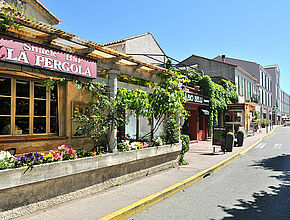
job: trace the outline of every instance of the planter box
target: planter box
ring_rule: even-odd
[[[166,145],[125,152],[121,152],[71,160],[38,165],[29,170],[25,167],[13,169],[9,169],[0,171],[0,212],[35,203],[63,195],[97,185],[106,183],[107,186],[99,187],[97,191],[117,185],[117,178],[124,176],[130,176],[129,180],[135,179],[133,173],[137,178],[145,174],[139,174],[143,171],[170,162],[175,162],[181,150],[181,143],[176,144]],[[127,181],[123,177],[122,182]]]

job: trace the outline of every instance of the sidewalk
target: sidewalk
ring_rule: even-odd
[[[246,138],[243,147],[234,147],[233,152],[227,153],[225,154],[219,151],[219,148],[216,149],[216,153],[212,155],[212,148],[211,141],[201,141],[190,146],[190,150],[185,154],[185,158],[189,163],[189,165],[183,166],[178,166],[174,168],[148,176],[105,191],[100,193],[73,200],[69,202],[63,203],[53,207],[43,210],[18,218],[20,220],[63,219],[75,220],[82,219],[98,219],[127,206],[144,198],[167,188],[206,169],[231,156],[244,150],[248,147],[255,143],[267,133],[264,128],[262,133]]]

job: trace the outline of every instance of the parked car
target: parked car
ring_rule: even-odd
[[[290,126],[290,119],[286,119],[284,125],[285,126]]]

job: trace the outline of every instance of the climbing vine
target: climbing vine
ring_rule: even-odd
[[[224,112],[227,108],[227,104],[237,103],[238,97],[236,90],[236,86],[234,84],[227,80],[222,80],[218,83],[213,82],[209,76],[201,76],[200,74],[193,70],[188,70],[187,73],[188,79],[190,80],[190,84],[200,86],[202,94],[203,95],[209,97],[210,99],[209,108],[210,106],[210,114],[208,122],[209,128],[211,130],[214,125],[218,125],[218,116],[220,112]]]
[[[10,3],[6,3],[5,1],[3,1],[3,5],[0,11],[1,18],[0,19],[0,28],[2,31],[6,31],[11,27],[15,28],[14,29],[19,31],[19,30],[23,28],[23,26],[19,24],[15,23],[15,19],[19,16],[23,16],[26,17],[26,18],[34,21],[36,19],[26,14],[26,13],[23,9],[16,7],[12,6],[14,5]]]

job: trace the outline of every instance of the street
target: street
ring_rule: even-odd
[[[135,220],[148,219],[241,219],[290,219],[290,145],[289,141],[290,133],[290,127],[280,127],[271,135],[256,146],[242,157],[214,174],[202,180],[143,211],[130,218]]]

